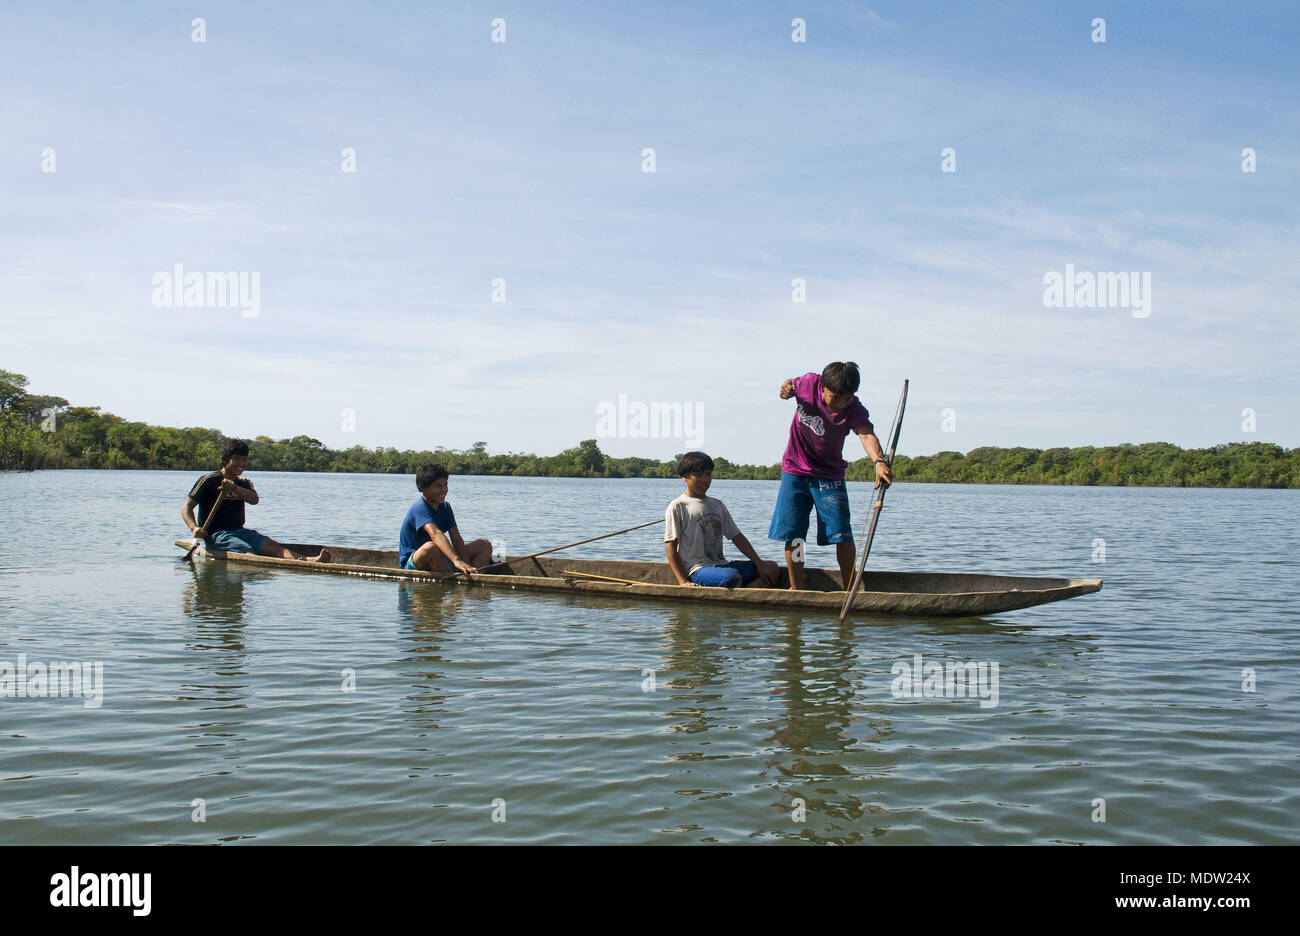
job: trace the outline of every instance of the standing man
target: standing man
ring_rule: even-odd
[[[817,509],[817,545],[835,545],[845,590],[851,585],[856,556],[847,492],[844,479],[847,466],[842,450],[847,435],[853,431],[874,463],[877,482],[887,487],[893,479],[867,411],[855,395],[860,385],[860,371],[854,362],[837,362],[827,365],[820,376],[813,372],[784,382],[780,389],[780,399],[796,398],[796,408],[782,465],[781,484],[768,538],[784,541],[791,590],[802,588],[803,560],[796,561],[795,540],[804,540],[808,533],[809,511]]]
[[[442,464],[425,464],[416,472],[416,485],[422,496],[408,510],[399,534],[399,568],[444,573],[458,571],[468,573],[491,563],[492,546],[488,540],[481,538],[466,544],[462,538],[450,505],[446,503],[449,483],[449,471]]]
[[[182,517],[192,536],[197,537],[217,502],[219,494],[224,495],[208,528],[207,543],[215,548],[232,552],[248,552],[271,557],[313,562],[330,562],[328,550],[322,549],[318,555],[310,557],[301,556],[255,530],[245,528],[245,503],[256,504],[261,500],[251,482],[241,477],[247,465],[248,445],[244,440],[231,440],[223,451],[221,469],[201,476],[184,502]],[[197,521],[193,514],[196,505],[199,509]]]

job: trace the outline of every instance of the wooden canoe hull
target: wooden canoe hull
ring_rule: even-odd
[[[204,548],[195,551],[195,560],[220,561],[260,568],[278,567],[321,574],[350,575],[461,585],[571,593],[591,593],[643,600],[647,598],[758,607],[800,608],[837,615],[845,599],[837,570],[805,569],[805,589],[791,592],[784,569],[777,587],[733,589],[684,587],[677,584],[667,563],[546,557],[509,559],[507,564],[474,575],[468,582],[465,576],[398,569],[396,551],[327,546],[335,561],[328,563],[310,563]],[[852,610],[859,613],[919,616],[981,616],[1035,606],[1101,590],[1101,579],[1016,577],[974,574],[867,571]],[[566,570],[633,581],[638,584],[624,584],[564,576]],[[313,555],[323,547],[312,544],[288,544],[296,553]],[[188,549],[191,540],[176,540],[176,545]]]

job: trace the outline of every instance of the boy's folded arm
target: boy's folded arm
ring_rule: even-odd
[[[736,536],[732,537],[732,542],[740,552],[750,560],[756,563],[763,561],[747,538],[742,533],[737,532]]]
[[[775,582],[779,573],[777,566],[772,562],[762,559],[744,535],[738,532],[732,540],[733,544],[754,564],[760,576],[767,575],[769,585]]]
[[[451,543],[453,549],[459,557],[465,551],[465,544],[457,526],[453,526],[446,534]]]
[[[677,580],[679,585],[692,585],[681,559],[677,546],[677,540],[673,539],[665,542],[665,552],[668,563]]]
[[[424,524],[423,529],[434,543],[437,549],[453,561],[459,558],[456,552],[455,547],[445,533],[438,528],[433,522]]]

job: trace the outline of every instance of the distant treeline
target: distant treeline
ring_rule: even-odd
[[[1288,450],[1272,443],[1251,442],[1185,450],[1169,443],[1046,449],[982,447],[966,453],[948,452],[910,458],[899,454],[893,467],[896,479],[910,482],[1300,488],[1300,448]],[[26,377],[0,369],[0,468],[27,470],[44,468],[212,470],[220,465],[220,452],[229,438],[214,429],[157,427],[128,421],[94,407],[72,407],[61,397],[26,394]],[[362,447],[334,450],[305,435],[277,441],[262,435],[250,441],[250,470],[390,473],[411,474],[425,462],[443,462],[453,474],[571,477],[675,477],[675,461],[612,457],[602,452],[594,438],[550,457],[519,453],[489,454],[481,441],[468,450],[437,449],[420,451]],[[717,479],[779,479],[779,465],[737,465],[713,453]],[[864,457],[850,465],[848,480],[873,481],[873,465]]]

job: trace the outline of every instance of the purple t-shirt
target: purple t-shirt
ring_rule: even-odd
[[[829,480],[843,480],[848,463],[842,457],[844,441],[849,432],[875,432],[868,413],[856,396],[841,413],[831,412],[822,401],[821,375],[809,372],[793,381],[796,410],[781,468],[783,472],[794,475]]]

